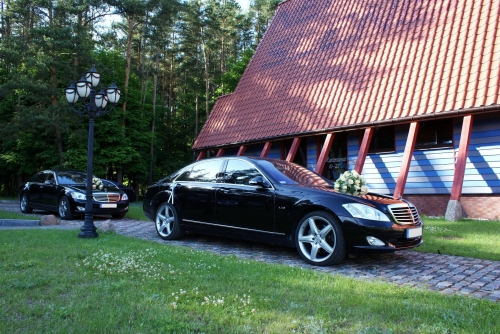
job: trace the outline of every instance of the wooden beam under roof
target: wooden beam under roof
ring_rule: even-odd
[[[328,155],[330,151],[333,141],[335,137],[335,133],[328,133],[326,137],[319,157],[316,165],[315,172],[321,175],[323,171],[327,158],[328,160]]]
[[[454,176],[450,200],[459,200],[461,196],[466,165],[467,159],[467,155],[469,146],[472,127],[473,119],[473,115],[468,115],[463,117],[463,121],[458,154],[455,165]]]
[[[300,145],[301,139],[300,137],[299,137],[294,138],[294,139],[289,152],[287,156],[286,161],[290,162],[294,162],[293,161]]]
[[[409,132],[401,165],[393,197],[398,198],[403,195],[410,166],[417,137],[419,125],[419,122],[411,122]]]
[[[374,128],[366,128],[364,134],[361,145],[359,150],[358,155],[354,169],[359,174],[361,174],[363,169],[364,163],[365,162],[373,135]]]

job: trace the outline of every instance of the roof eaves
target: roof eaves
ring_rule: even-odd
[[[418,115],[403,117],[395,119],[380,120],[351,125],[342,126],[324,129],[319,129],[312,131],[296,133],[290,133],[282,135],[237,142],[226,143],[222,145],[199,147],[194,147],[193,150],[196,151],[249,144],[252,144],[289,138],[301,137],[332,132],[340,132],[373,127],[377,127],[400,124],[409,123],[417,121],[426,121],[436,119],[450,118],[464,115],[495,112],[500,112],[500,104],[491,104],[493,105],[458,109],[459,110],[445,111],[424,115]]]

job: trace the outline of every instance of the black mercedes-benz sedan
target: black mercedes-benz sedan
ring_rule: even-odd
[[[33,175],[25,185],[21,186],[19,194],[21,212],[25,213],[29,213],[36,209],[59,213],[60,217],[66,220],[71,219],[76,215],[81,216],[85,213],[86,199],[86,184],[87,176],[86,172],[75,170],[59,169],[41,171]],[[128,211],[129,205],[129,201],[126,193],[115,186],[109,185],[104,185],[100,178],[93,177],[93,214],[109,214],[114,218],[123,218]]]
[[[225,157],[198,161],[170,175],[148,188],[144,197],[143,208],[145,215],[155,222],[157,233],[163,240],[178,239],[187,231],[215,234],[228,237],[242,238],[295,247],[306,262],[316,265],[330,265],[340,262],[348,254],[371,252],[389,252],[416,247],[422,243],[423,224],[414,205],[407,201],[377,194],[369,193],[359,196],[347,195],[336,190],[332,182],[301,166],[281,160],[264,158],[234,157]]]

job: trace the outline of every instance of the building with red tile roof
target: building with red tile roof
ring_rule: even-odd
[[[500,196],[500,49],[500,2],[491,0],[396,0],[390,1],[316,0],[289,0],[280,3],[273,20],[234,92],[219,98],[193,146],[200,158],[211,155],[252,155],[271,156],[294,161],[333,179],[344,170],[353,169],[363,173],[373,191],[410,199],[426,214],[443,215],[451,202],[460,204],[468,217],[500,218],[500,209],[487,214],[475,212],[479,206],[497,201]]]

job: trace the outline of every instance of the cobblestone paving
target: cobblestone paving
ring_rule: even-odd
[[[182,240],[174,241],[163,241],[158,237],[153,223],[124,219],[113,220],[117,234],[144,239],[165,244],[183,246],[228,256],[232,255],[242,258],[271,263],[276,263],[319,271],[331,274],[337,274],[359,279],[372,280],[381,280],[396,284],[430,289],[439,291],[444,294],[458,294],[500,302],[500,262],[411,251],[401,251],[393,254],[361,256],[352,259],[348,258],[338,265],[327,267],[317,267],[306,264],[300,257],[295,249],[258,243],[194,234],[187,234]],[[78,229],[84,224],[82,220],[67,221],[63,220],[58,228],[71,228]],[[0,201],[0,210],[19,212],[18,203]],[[93,221],[98,228],[108,217],[98,217]]]

